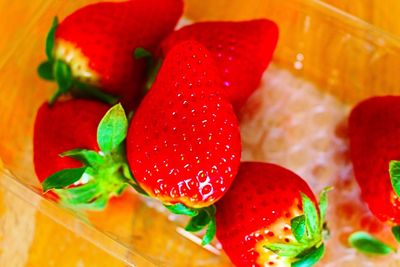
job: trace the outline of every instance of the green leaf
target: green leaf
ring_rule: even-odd
[[[389,164],[389,172],[391,180],[392,186],[397,196],[400,196],[400,161],[391,160]]]
[[[103,152],[110,152],[117,148],[125,139],[127,134],[128,125],[128,121],[124,110],[121,104],[117,104],[110,109],[108,111],[102,119],[99,124],[97,131],[97,141],[100,148]]]
[[[398,243],[399,241],[400,243],[400,226],[396,226],[392,227],[392,232],[394,236]]]
[[[273,243],[272,243],[267,243],[269,244],[265,244],[264,247],[265,248],[270,250],[276,254],[282,257],[289,257],[293,258],[300,254],[305,248],[304,245],[294,244]]]
[[[134,54],[135,59],[147,58],[151,58],[152,56],[152,55],[149,51],[144,48],[140,47],[139,47],[135,49]]]
[[[81,167],[83,168],[78,168],[66,169],[59,171],[51,175],[42,183],[43,191],[47,191],[51,189],[58,189],[66,187],[74,183],[79,180],[82,176],[86,169],[86,167]]]
[[[58,24],[58,19],[56,16],[53,20],[52,26],[51,27],[47,35],[46,40],[46,54],[48,59],[51,60],[53,59],[53,54],[55,39],[55,34]]]
[[[325,187],[320,194],[319,201],[320,222],[320,227],[322,228],[326,218],[327,209],[328,205],[327,192],[328,192],[334,188],[330,187]]]
[[[62,201],[61,204],[73,209],[78,209],[87,210],[100,211],[104,210],[108,201],[108,197],[106,196],[101,197],[97,198],[91,202],[85,203],[72,204],[67,201]]]
[[[187,207],[184,205],[180,203],[176,203],[178,204],[170,205],[165,205],[166,208],[171,212],[175,214],[184,215],[186,215],[192,217],[196,216],[198,213],[198,211],[194,209]]]
[[[54,70],[53,74],[58,86],[58,90],[55,93],[51,98],[49,102],[50,105],[53,105],[59,96],[68,92],[70,89],[72,85],[72,73],[70,67],[64,62],[60,60],[56,60],[54,64]]]
[[[45,61],[40,64],[38,68],[38,75],[42,78],[46,80],[50,80],[50,81],[54,80],[53,69],[53,62],[51,61]]]
[[[92,182],[93,183],[89,183],[75,187],[66,189],[56,189],[55,191],[61,198],[64,203],[69,205],[73,205],[84,204],[90,202],[101,194],[99,191],[98,183],[94,183]]]
[[[306,223],[304,214],[299,216],[295,217],[291,220],[291,228],[292,232],[295,237],[297,241],[301,242],[303,239],[305,233],[306,227]]]
[[[90,210],[96,210],[100,211],[105,209],[106,206],[108,201],[108,197],[104,196],[104,197],[97,198],[95,201],[88,203],[86,203],[81,205],[77,205],[76,207],[81,209]]]
[[[307,196],[301,192],[303,211],[305,216],[306,228],[308,234],[310,239],[313,239],[319,236],[320,236],[320,229],[319,217],[318,212],[313,201]]]
[[[310,251],[310,252],[305,255],[299,260],[295,262],[293,262],[291,266],[294,267],[309,267],[313,266],[320,260],[323,255],[325,248],[324,249],[324,244],[322,244],[318,247],[316,247]]]
[[[367,233],[363,232],[356,232],[350,235],[348,240],[351,246],[355,248],[359,251],[363,253],[369,254],[386,255],[395,251],[394,249],[380,241],[374,237]]]
[[[54,76],[56,80],[59,87],[59,89],[61,93],[66,93],[70,88],[72,84],[72,73],[71,69],[68,64],[60,60],[56,60],[54,64]]]
[[[104,163],[104,158],[95,151],[91,150],[83,149],[72,149],[74,150],[67,151],[60,154],[61,158],[66,156],[78,160],[88,166],[94,167]]]
[[[215,236],[216,232],[216,224],[215,217],[211,217],[211,219],[208,225],[208,227],[204,236],[202,240],[201,245],[204,246],[208,244],[212,241]]]
[[[191,232],[197,232],[201,230],[209,224],[211,220],[211,218],[209,215],[209,213],[204,210],[200,210],[200,211],[196,216],[192,217],[188,224],[186,225],[185,230]]]

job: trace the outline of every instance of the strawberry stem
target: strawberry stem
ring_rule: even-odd
[[[53,106],[54,104],[57,100],[62,94],[60,91],[61,90],[57,90],[52,96],[49,100],[49,102],[48,102],[50,106]]]
[[[206,227],[206,231],[203,237],[201,244],[204,246],[208,244],[212,241],[215,236],[216,232],[216,222],[215,218],[216,208],[214,204],[208,207],[196,209],[187,207],[180,203],[173,205],[166,205],[165,207],[169,209],[172,213],[181,215],[185,215],[191,217],[191,219],[187,225],[186,224],[185,230],[191,232],[197,232],[202,230]]]
[[[107,93],[103,92],[100,88],[82,83],[76,80],[74,80],[73,87],[71,91],[74,96],[83,97],[87,97],[94,98],[100,101],[110,105],[113,105],[117,103],[119,99],[117,97]]]

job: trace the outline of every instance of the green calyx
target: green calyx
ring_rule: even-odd
[[[58,89],[49,100],[49,104],[53,105],[60,96],[71,92],[74,96],[83,97],[94,98],[111,105],[115,104],[118,99],[112,95],[102,92],[101,89],[91,85],[81,83],[79,80],[74,78],[71,68],[65,61],[55,58],[54,54],[55,40],[56,40],[55,35],[58,24],[58,19],[55,17],[52,25],[47,35],[45,53],[46,51],[47,60],[41,63],[38,67],[38,75],[45,80],[57,82]]]
[[[291,265],[297,267],[309,267],[315,265],[323,255],[324,251],[324,246],[323,241],[327,232],[325,220],[327,205],[327,192],[332,188],[325,188],[320,195],[320,200],[318,208],[309,197],[302,193],[301,194],[303,214],[291,219],[291,230],[294,237],[295,241],[288,243],[270,243],[264,244],[264,248],[269,250],[282,257],[285,257],[290,259],[292,263]]]
[[[107,112],[99,124],[97,134],[97,142],[101,150],[100,152],[84,149],[76,149],[64,152],[59,156],[73,158],[81,162],[84,166],[79,168],[62,170],[48,177],[42,184],[43,190],[46,192],[52,189],[60,198],[60,202],[68,207],[95,210],[99,210],[103,209],[111,197],[120,195],[127,185],[137,185],[130,171],[127,162],[124,143],[127,135],[128,123],[125,113],[121,105],[117,104]]]
[[[184,215],[191,217],[190,222],[186,225],[185,230],[191,232],[198,232],[206,228],[206,230],[201,243],[204,246],[208,244],[212,241],[215,236],[216,232],[216,219],[215,221],[216,206],[212,205],[208,207],[196,209],[187,207],[180,203],[173,205],[166,205],[165,207],[170,211],[175,214]]]

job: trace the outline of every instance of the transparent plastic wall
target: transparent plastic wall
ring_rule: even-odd
[[[128,191],[121,199],[112,201],[106,211],[83,214],[73,213],[42,197],[33,169],[32,158],[32,141],[33,123],[36,110],[53,92],[54,85],[39,79],[36,73],[36,67],[44,58],[44,44],[45,36],[54,16],[64,17],[80,6],[92,1],[12,1],[5,17],[16,20],[15,26],[10,22],[4,30],[9,42],[3,46],[0,62],[0,179],[2,200],[0,210],[0,222],[4,230],[0,242],[3,252],[2,261],[13,259],[33,267],[45,263],[71,267],[73,251],[78,251],[80,261],[89,265],[96,261],[98,266],[153,266],[229,266],[229,262],[221,251],[212,246],[203,248],[196,244],[196,236],[185,236],[180,223],[163,211],[153,207],[153,203],[145,200]],[[400,89],[400,79],[394,79],[400,67],[400,44],[399,40],[362,21],[316,1],[290,1],[268,0],[251,8],[241,10],[239,6],[219,6],[213,1],[197,1],[189,0],[185,12],[187,18],[195,21],[209,19],[235,20],[265,17],[276,21],[280,29],[280,38],[273,65],[285,69],[325,90],[350,105],[368,96],[398,93]],[[57,262],[55,255],[66,258]],[[10,256],[17,251],[21,257]],[[17,229],[13,232],[6,227]]]

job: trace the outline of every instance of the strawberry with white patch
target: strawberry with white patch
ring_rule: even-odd
[[[136,0],[121,2],[101,2],[85,6],[65,18],[59,25],[56,19],[47,37],[46,50],[48,60],[39,66],[39,73],[41,77],[50,80],[55,80],[58,84],[59,88],[50,102],[53,103],[58,96],[72,90],[77,94],[90,95],[101,99],[107,102],[111,102],[115,100],[112,96],[120,97],[124,106],[132,107],[137,104],[145,81],[146,63],[144,59],[136,59],[133,54],[137,48],[143,48],[154,53],[162,39],[173,30],[178,20],[182,14],[183,4],[181,0]]]
[[[325,225],[324,220],[327,204],[325,191],[323,192],[319,206],[317,206],[315,197],[307,183],[294,173],[282,167],[273,164],[254,162],[243,162],[240,167],[238,174],[229,191],[216,205],[216,215],[217,237],[225,251],[236,266],[312,266],[321,258],[324,251],[323,236]]]

